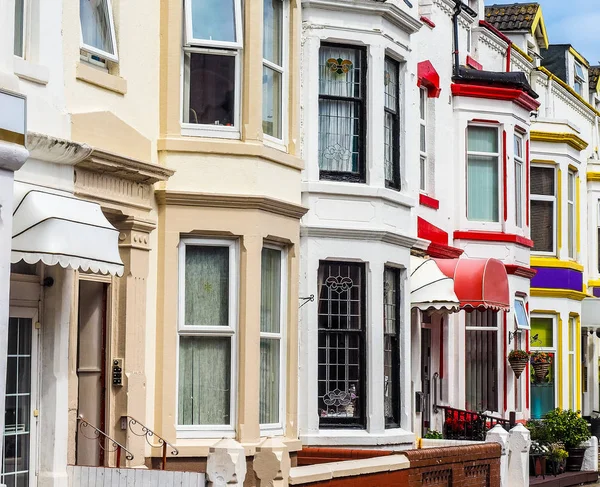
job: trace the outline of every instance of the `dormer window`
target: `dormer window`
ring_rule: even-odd
[[[585,81],[586,83],[586,77],[582,65],[575,60],[574,67],[574,88],[577,93],[581,96],[583,96]]]

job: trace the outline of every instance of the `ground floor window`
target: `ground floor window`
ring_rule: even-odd
[[[498,411],[498,312],[490,310],[483,311],[466,312],[465,355],[465,389],[466,393],[465,402],[467,411]]]
[[[400,269],[386,267],[384,271],[384,281],[383,285],[384,299],[383,321],[384,333],[384,411],[386,427],[399,427],[400,403],[400,347],[399,342],[400,320]]]
[[[552,362],[548,370],[536,371],[534,367],[530,367],[531,373],[530,377],[531,395],[531,417],[535,419],[541,418],[549,411],[555,408],[556,404],[556,352],[555,329],[555,316],[531,316],[531,336],[530,340],[531,344],[530,348],[532,353],[539,352],[545,352],[550,355]]]
[[[318,406],[321,426],[340,426],[364,428],[366,424],[365,405],[365,328],[366,308],[365,304],[366,288],[364,264],[322,261],[319,266],[318,275]]]

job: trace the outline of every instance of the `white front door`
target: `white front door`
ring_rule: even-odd
[[[36,483],[37,439],[36,435],[38,415],[37,410],[38,392],[38,331],[35,325],[38,318],[37,308],[11,308],[9,321],[6,392],[4,441],[2,468],[2,482],[8,487],[35,487]]]

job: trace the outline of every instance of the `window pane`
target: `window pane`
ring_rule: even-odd
[[[231,395],[231,338],[225,337],[208,337],[180,336],[179,341],[179,393],[178,420],[181,425],[198,425],[209,424],[222,425],[230,423],[229,410]]]
[[[394,131],[394,115],[386,110],[384,113],[384,147],[385,169],[385,175],[386,181],[394,182],[395,178],[395,174],[394,139],[395,136]]]
[[[237,42],[235,26],[235,0],[191,0],[192,30],[194,39],[231,42]]]
[[[529,323],[525,306],[523,301],[519,299],[514,299],[514,306],[517,328],[520,329],[529,329]]]
[[[531,339],[531,347],[542,347],[551,348],[554,346],[553,337],[553,330],[554,320],[550,318],[535,317],[531,316],[531,329],[530,333]]]
[[[193,246],[189,244],[186,248],[185,265],[185,326],[228,326],[229,301],[229,248],[224,247]]]
[[[281,124],[282,116],[281,104],[282,100],[282,74],[271,69],[263,65],[263,132],[279,139],[282,139],[282,128]],[[280,2],[282,0],[273,0]]]
[[[388,110],[397,111],[398,97],[398,64],[394,61],[386,57],[385,62],[384,84],[385,96],[385,106]]]
[[[426,189],[426,181],[427,169],[426,171],[427,159],[421,155],[420,160],[420,190],[425,191]]]
[[[551,410],[555,408],[555,395],[556,379],[555,381],[556,354],[550,353],[552,357],[552,364],[548,373],[542,382],[538,382],[535,378],[534,369],[530,366],[531,414],[532,419],[540,419]]]
[[[356,102],[320,99],[319,104],[319,166],[321,170],[359,173],[359,145],[360,141],[359,130],[359,108]]]
[[[280,363],[280,352],[281,344],[280,339],[270,339],[260,338],[260,401],[259,420],[261,424],[280,423],[279,412]]]
[[[515,198],[516,224],[518,227],[522,227],[523,213],[523,201],[524,197],[523,186],[523,165],[520,161],[515,161]]]
[[[550,201],[539,201],[531,200],[531,238],[534,243],[533,250],[543,252],[554,252],[554,202]]]
[[[522,138],[519,136],[515,135],[514,140],[514,145],[515,157],[520,158],[524,157],[523,156],[523,151]]]
[[[15,0],[15,10],[14,33],[14,55],[24,58],[23,32],[24,33],[24,0]]]
[[[115,52],[112,40],[109,10],[107,0],[80,0],[80,17],[83,42],[87,45],[110,54],[114,54]]]
[[[420,151],[422,152],[426,152],[426,128],[424,124],[420,124]]]
[[[419,90],[420,96],[420,106],[419,104],[420,110],[420,118],[421,120],[425,120],[426,116],[426,92],[423,88]]]
[[[553,196],[555,195],[554,168],[550,167],[544,167],[532,166],[530,169],[531,188],[530,190],[532,195],[540,195]]]
[[[497,129],[484,127],[472,126],[468,128],[468,151],[479,152],[485,152],[498,153],[498,140]]]
[[[400,366],[399,353],[399,271],[396,269],[386,268],[384,271],[384,314],[383,318],[384,334],[384,410],[386,426],[399,426],[399,370]]]
[[[264,22],[263,45],[263,57],[277,65],[282,67],[282,43],[283,5],[283,0],[264,0],[264,7],[263,14]]]
[[[574,203],[567,203],[568,213],[567,217],[568,223],[568,255],[571,259],[575,257],[575,210]]]
[[[568,198],[569,202],[574,200],[575,186],[575,177],[574,173],[570,172],[568,174]]]
[[[194,53],[185,53],[186,68],[186,86],[189,103],[188,109],[184,111],[184,123],[222,125],[230,126],[234,125],[235,87],[235,57],[231,56]]]
[[[583,69],[581,65],[577,63],[575,63],[575,73],[579,78],[583,79],[585,78],[584,75]]]
[[[336,47],[321,47],[319,55],[320,72],[319,89],[319,94],[346,97],[361,97],[361,75],[362,71],[360,51],[355,49]]]
[[[481,156],[468,155],[468,191],[467,200],[468,204],[467,215],[468,219],[474,221],[482,221],[495,222],[499,221],[499,201],[498,161],[497,157]]]
[[[262,252],[261,275],[261,332],[278,333],[281,331],[280,321],[281,315],[281,251],[275,249],[263,248]]]

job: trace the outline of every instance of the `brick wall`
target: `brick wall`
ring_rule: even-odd
[[[457,447],[432,448],[416,450],[410,450],[402,452],[410,461],[410,469],[345,477],[304,484],[309,487],[485,487],[500,487],[500,458],[501,452],[499,444],[486,444]]]

